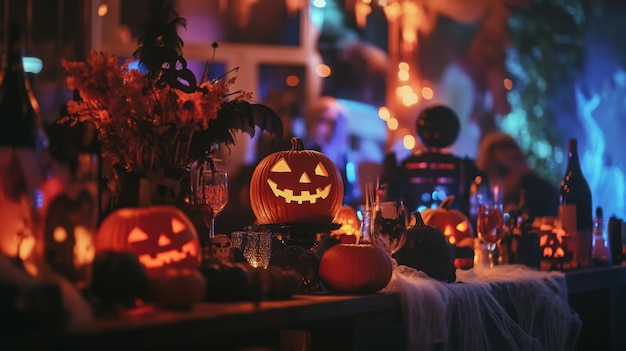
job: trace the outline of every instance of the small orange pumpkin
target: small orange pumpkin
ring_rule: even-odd
[[[305,222],[329,223],[334,219],[342,205],[343,197],[343,180],[335,164],[323,153],[312,150],[305,150],[301,138],[291,138],[292,148],[287,151],[278,151],[267,156],[258,164],[253,173],[250,185],[250,202],[258,224],[271,224]]]
[[[114,211],[105,218],[99,227],[95,243],[96,254],[105,250],[126,251],[136,254],[150,277],[159,276],[168,268],[198,268],[201,260],[199,240],[194,225],[183,212],[173,206],[163,205],[132,208],[124,208]]]
[[[320,279],[325,287],[330,291],[354,293],[372,293],[383,289],[390,281],[392,274],[392,262],[390,257],[382,248],[369,244],[337,244],[326,250],[320,260],[319,269],[319,273]]]
[[[426,225],[436,227],[443,232],[448,240],[455,248],[455,267],[461,269],[470,269],[473,265],[474,231],[471,223],[464,213],[451,207],[455,198],[453,194],[443,200],[437,209],[426,209],[420,213]]]

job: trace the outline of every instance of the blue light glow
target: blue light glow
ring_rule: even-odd
[[[22,61],[25,72],[30,73],[37,74],[41,72],[43,65],[42,60],[38,58],[34,57],[23,56]]]

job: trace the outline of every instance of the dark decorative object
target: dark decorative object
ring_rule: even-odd
[[[272,254],[269,265],[281,267],[285,269],[291,269],[299,275],[301,283],[299,291],[304,292],[311,292],[317,290],[319,287],[319,273],[318,275],[320,257],[313,252],[297,245],[293,245],[285,247],[285,248]]]
[[[146,271],[134,253],[126,252],[103,251],[97,254],[94,260],[91,287],[90,291],[96,299],[102,313],[109,313],[113,312],[118,308],[128,308],[136,306],[137,300],[145,300],[148,295],[148,277]]]
[[[424,109],[419,115],[416,122],[417,133],[423,143],[429,147],[438,149],[447,147],[453,144],[457,139],[460,129],[460,124],[457,114],[450,108],[443,105],[436,105]]]
[[[393,256],[399,264],[408,266],[424,272],[429,276],[438,280],[446,282],[454,282],[456,279],[456,269],[454,266],[454,250],[444,235],[437,227],[425,225],[419,212],[414,212],[416,224],[408,228],[407,233],[406,241],[403,247],[397,252]]]

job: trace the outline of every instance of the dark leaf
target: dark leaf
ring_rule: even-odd
[[[194,134],[190,150],[190,155],[194,160],[204,156],[205,151],[212,152],[216,144],[230,146],[236,144],[232,133],[236,131],[241,131],[246,133],[253,137],[255,133],[255,127],[259,127],[260,130],[268,132],[280,141],[283,136],[283,127],[281,119],[273,110],[266,106],[261,104],[252,104],[248,102],[236,100],[225,103],[220,110],[216,119],[210,121],[208,129],[200,131]]]
[[[178,13],[174,10],[172,1],[164,1],[162,7],[154,7],[150,9],[149,21],[141,26],[143,32],[138,39],[138,46],[132,57],[139,59],[141,65],[145,67],[148,71],[148,75],[153,78],[158,76],[161,70],[163,63],[171,60],[171,55],[180,56],[182,52],[183,42],[182,38],[178,34],[178,28],[182,27],[186,28],[187,23],[185,18],[179,17]]]

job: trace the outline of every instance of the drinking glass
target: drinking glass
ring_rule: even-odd
[[[272,251],[272,233],[268,231],[255,232],[247,231],[236,231],[231,234],[231,240],[234,248],[239,249],[248,263],[255,268],[261,267],[266,268],[268,267]]]
[[[389,245],[389,253],[393,254],[402,248],[406,240],[407,223],[408,219],[407,212],[402,200],[386,201],[378,202],[375,206],[375,210],[373,214],[373,223],[372,238],[375,244],[380,245],[381,241]]]
[[[487,249],[489,262],[489,267],[493,267],[495,264],[495,252],[498,242],[501,238],[501,236],[504,231],[504,225],[503,208],[502,204],[482,204],[479,208],[477,223],[477,229],[478,237],[482,244]]]
[[[229,197],[227,179],[227,172],[208,169],[203,169],[198,177],[194,192],[195,205],[202,208],[203,214],[208,222],[209,231],[208,236],[209,241],[215,236],[214,225],[215,219],[227,205]]]

